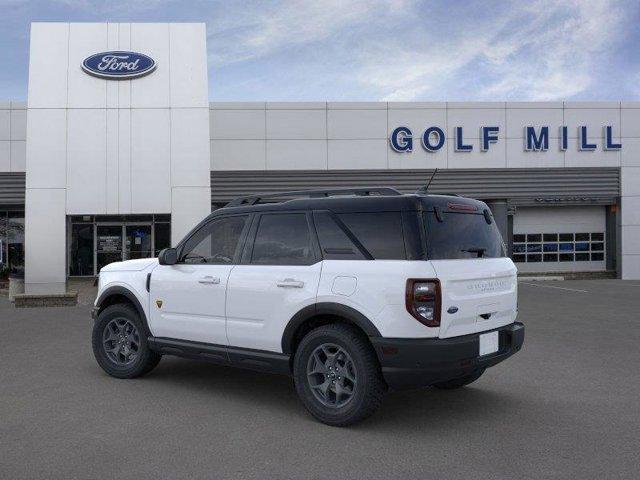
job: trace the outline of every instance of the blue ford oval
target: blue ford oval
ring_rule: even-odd
[[[94,54],[88,57],[82,62],[82,67],[85,72],[96,77],[108,79],[130,79],[140,77],[150,73],[156,68],[156,62],[150,57],[146,55],[134,52],[122,51],[112,51]]]

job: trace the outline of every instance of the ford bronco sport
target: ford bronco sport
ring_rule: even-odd
[[[488,206],[483,202],[463,197],[421,194],[404,195],[390,188],[371,188],[292,192],[239,198],[208,216],[174,248],[162,250],[158,259],[142,259],[113,263],[101,269],[94,310],[93,349],[97,362],[108,374],[120,378],[138,377],[151,371],[164,355],[174,355],[292,376],[301,402],[314,417],[327,424],[341,426],[364,420],[379,407],[386,391],[427,386],[453,390],[476,381],[484,371],[520,350],[524,339],[524,325],[515,321],[517,313],[517,270],[505,253],[504,244]]]

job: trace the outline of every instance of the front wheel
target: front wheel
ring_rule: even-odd
[[[115,304],[104,309],[99,315],[94,325],[92,336],[92,345],[95,358],[103,370],[110,375],[119,378],[134,378],[144,375],[152,370],[157,365],[161,358],[159,354],[150,350],[142,321],[137,313],[131,306],[124,304]]]
[[[332,426],[347,426],[361,421],[373,414],[380,406],[386,389],[375,354],[367,340],[358,330],[348,325],[332,324],[318,327],[306,335],[301,342],[294,357],[294,379],[298,395],[306,408],[319,421]]]

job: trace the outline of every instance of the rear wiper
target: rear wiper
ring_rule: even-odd
[[[488,248],[478,247],[473,247],[471,248],[465,249],[461,249],[462,252],[471,253],[476,253],[478,258],[482,258],[487,249]]]

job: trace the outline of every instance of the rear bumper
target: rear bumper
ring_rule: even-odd
[[[385,380],[391,389],[400,390],[421,387],[471,374],[475,371],[493,366],[509,357],[522,348],[525,328],[522,323],[517,322],[491,331],[499,331],[499,350],[495,353],[479,357],[479,336],[489,331],[462,336],[442,339],[438,338],[418,339],[388,338],[379,337],[371,339],[380,362]]]

